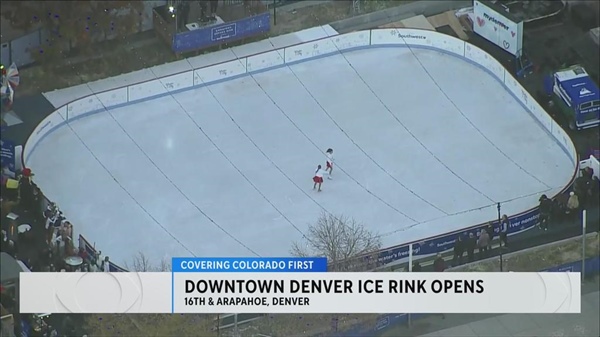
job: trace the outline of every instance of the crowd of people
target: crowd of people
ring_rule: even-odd
[[[95,256],[89,257],[85,249],[77,248],[74,242],[73,225],[66,219],[56,204],[48,201],[33,180],[34,175],[28,167],[18,172],[11,172],[7,167],[3,167],[0,200],[2,225],[0,247],[0,252],[9,256],[22,272],[43,272],[108,271],[110,264],[108,257]],[[16,292],[17,275],[12,279],[4,275],[0,287],[0,309],[2,313],[2,336],[82,336],[78,332],[81,324],[74,324],[72,317],[66,316],[41,314],[35,315],[18,315]],[[16,322],[15,317],[20,318]]]
[[[544,230],[548,230],[549,226],[564,220],[571,222],[579,222],[581,217],[581,211],[590,207],[597,206],[600,192],[600,182],[597,175],[590,166],[581,170],[578,176],[575,180],[572,191],[567,195],[560,196],[552,200],[545,195],[541,196],[539,205],[540,215],[539,227]]]
[[[588,167],[581,170],[573,185],[573,189],[566,195],[560,195],[553,199],[548,198],[544,193],[539,199],[539,208],[540,214],[537,226],[540,230],[546,231],[554,224],[561,223],[565,221],[575,223],[581,221],[582,210],[598,205],[600,194],[600,181],[592,168]],[[458,235],[454,246],[452,266],[462,265],[465,261],[469,263],[474,261],[477,253],[481,259],[489,257],[492,247],[492,241],[497,237],[501,247],[509,247],[508,232],[511,225],[508,215],[503,215],[496,229],[491,221],[487,227],[476,235],[472,232],[467,235]],[[434,269],[441,272],[445,269],[445,263],[439,256],[434,263]]]

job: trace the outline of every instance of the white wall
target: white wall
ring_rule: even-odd
[[[307,31],[306,36],[320,36],[319,39],[286,47],[275,49],[273,41],[267,40],[226,50],[134,72],[108,79],[74,87],[60,92],[45,94],[56,105],[62,105],[55,113],[45,119],[27,141],[24,151],[24,159],[42,136],[52,128],[47,126],[40,131],[42,125],[49,122],[54,127],[62,122],[113,107],[204,84],[292,63],[299,62],[349,49],[392,45],[430,48],[444,51],[473,62],[488,70],[505,85],[508,90],[515,95],[540,123],[566,150],[576,164],[576,151],[569,137],[509,72],[505,70],[501,64],[483,50],[459,39],[433,31],[410,29],[387,29],[353,32],[341,35],[334,35],[321,26]],[[250,55],[254,50],[260,53]]]
[[[230,49],[153,68],[73,88],[67,96],[62,95],[70,100],[42,121],[30,136],[25,145],[23,153],[25,163],[32,150],[44,135],[69,120],[102,111],[107,108],[153,97],[192,87],[226,79],[291,63],[303,61],[354,48],[371,48],[379,46],[409,46],[413,48],[429,48],[449,53],[480,65],[498,79],[531,113],[546,130],[561,144],[573,160],[574,170],[577,165],[577,154],[573,143],[565,132],[545,111],[536,101],[502,65],[491,56],[479,48],[459,39],[433,31],[409,29],[379,29],[381,30],[362,31],[339,35],[326,34],[321,39],[276,49],[270,49],[263,41],[245,48],[246,51],[258,48],[262,51],[258,54],[239,57]],[[173,73],[171,69],[177,69],[179,73]],[[238,49],[239,54],[248,54]]]
[[[582,160],[580,163],[580,168],[583,169],[589,167],[593,169],[593,175],[598,178],[600,179],[600,163],[598,159],[591,155],[588,159]]]

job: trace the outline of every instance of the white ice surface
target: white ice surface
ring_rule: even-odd
[[[383,235],[387,246],[429,237],[494,219],[496,214],[495,202],[503,202],[503,213],[514,214],[536,205],[540,193],[554,194],[570,181],[574,166],[559,146],[497,81],[481,69],[455,57],[433,51],[387,48],[356,51],[302,63],[105,112],[77,120],[53,132],[40,143],[27,164],[36,172],[36,181],[50,198],[57,202],[83,235],[119,264],[141,251],[152,259],[176,256],[288,255],[289,247],[323,211],[351,216]],[[334,147],[336,163],[333,180],[325,180],[321,194],[312,190],[312,178],[316,164],[325,164],[324,149]]]

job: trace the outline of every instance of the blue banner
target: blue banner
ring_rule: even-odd
[[[268,12],[240,20],[207,27],[191,31],[175,34],[173,40],[172,50],[176,53],[183,53],[221,44],[230,42],[270,31],[270,14]]]
[[[476,238],[480,232],[488,227],[488,224],[482,224],[482,225],[470,228],[438,237],[425,240],[419,243],[413,244],[413,256],[436,254],[448,250],[453,249],[455,243],[458,236],[468,237],[471,232]],[[539,210],[536,208],[532,210],[509,218],[510,224],[508,230],[508,234],[510,234],[526,230],[536,225],[539,217]],[[385,264],[399,260],[403,258],[408,258],[409,254],[409,246],[403,246],[390,249],[379,254],[378,259],[380,263]],[[495,235],[499,234],[500,227],[498,221],[492,223]]]
[[[327,272],[327,258],[172,258],[172,272],[272,272]]]
[[[420,256],[431,255],[453,249],[455,243],[458,236],[468,237],[471,232],[476,238],[481,231],[487,228],[488,224],[481,224],[483,225],[468,228],[444,235],[424,240],[413,244],[413,256]],[[409,257],[409,244],[404,244],[380,251],[374,256],[371,255],[358,258],[348,264],[358,267],[362,265],[369,268],[386,265]],[[529,229],[537,225],[539,214],[537,206],[536,208],[509,218],[510,224],[508,231],[509,235]],[[496,238],[498,236],[500,228],[498,221],[492,222],[492,224]],[[377,262],[371,261],[377,258]]]
[[[4,140],[0,140],[1,150],[0,155],[1,167],[7,166],[11,172],[15,172],[15,158],[16,160],[15,151],[15,143],[11,141],[2,139]]]

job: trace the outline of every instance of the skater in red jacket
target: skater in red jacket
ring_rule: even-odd
[[[314,189],[318,187],[318,192],[322,191],[321,190],[321,186],[323,182],[323,171],[321,165],[318,165],[317,169],[313,178],[314,185],[313,188]]]

